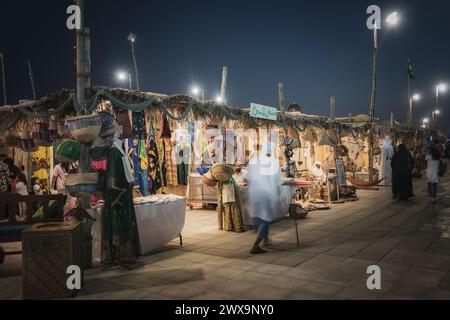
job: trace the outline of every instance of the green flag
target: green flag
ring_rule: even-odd
[[[408,78],[411,80],[415,80],[415,71],[414,73],[413,67],[410,61],[408,61],[408,71],[407,69]]]

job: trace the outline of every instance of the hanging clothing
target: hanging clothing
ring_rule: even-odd
[[[125,166],[123,161],[125,153],[118,149],[115,144],[108,152],[107,169],[107,180],[105,192],[105,204],[102,216],[102,241],[104,250],[102,256],[102,262],[111,262],[114,258],[112,250],[115,248],[125,248],[125,250],[117,250],[121,252],[126,251],[128,256],[135,257],[139,255],[139,244],[135,213],[132,192],[133,185],[127,181],[127,174],[125,171]]]
[[[134,186],[139,186],[140,184],[139,176],[140,172],[140,168],[139,147],[139,140],[129,139],[127,141],[127,152],[129,160],[132,170],[134,178]]]
[[[140,140],[139,143],[139,158],[140,164],[139,162],[140,167],[139,176],[139,187],[140,191],[143,196],[148,196],[149,194],[149,178],[148,174],[149,166],[147,151],[146,146],[146,141],[144,140]]]
[[[177,146],[177,170],[178,184],[181,185],[187,185],[188,183],[189,167],[189,163],[191,151],[191,147],[188,145],[184,144],[180,146]]]
[[[159,153],[157,144],[154,139],[150,139],[149,144],[148,156],[149,160],[149,171],[150,187],[150,194],[154,195],[155,194],[161,194],[163,189],[163,181],[161,171],[161,167],[159,159]]]
[[[380,176],[381,179],[385,178],[385,179],[381,184],[381,185],[386,186],[391,186],[392,184],[392,158],[394,155],[394,150],[391,142],[389,139],[385,139],[381,147],[381,159],[379,168]]]
[[[243,232],[243,219],[240,207],[239,194],[239,187],[232,177],[231,179],[223,183],[222,190],[223,197],[224,217],[224,230],[229,231],[239,232]]]

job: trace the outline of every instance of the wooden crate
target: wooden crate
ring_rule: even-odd
[[[78,292],[67,289],[67,280],[70,275],[67,274],[67,268],[72,265],[80,266],[81,272],[81,282],[83,285],[82,244],[82,225],[79,223],[49,223],[45,224],[38,224],[26,230],[22,234],[23,258],[23,299],[51,299],[68,298],[74,296]]]

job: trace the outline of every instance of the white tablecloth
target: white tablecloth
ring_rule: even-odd
[[[185,225],[186,201],[184,197],[173,195],[157,195],[148,197],[141,199],[149,201],[157,201],[154,203],[150,203],[142,205],[135,205],[135,209],[141,250],[141,254],[145,255],[165,245],[169,242],[179,237]],[[92,229],[93,239],[93,259],[98,262],[101,261],[101,240],[102,220],[101,209],[97,210],[91,210],[91,215],[95,215],[96,221]]]
[[[145,255],[157,249],[180,236],[185,225],[186,205],[186,198],[174,195],[158,195],[145,198],[149,200],[158,201],[155,203],[135,206],[136,217],[138,229],[141,250],[141,254]]]
[[[285,186],[283,185],[280,192],[278,204],[277,203],[278,208],[275,213],[274,220],[285,217],[289,214],[289,209],[291,202],[293,194],[293,186]],[[252,226],[253,222],[251,218],[249,213],[248,200],[248,187],[240,187],[240,191],[239,193],[241,204],[241,210],[243,217],[244,225]]]

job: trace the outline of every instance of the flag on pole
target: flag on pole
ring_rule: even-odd
[[[408,68],[407,72],[409,80],[415,80],[415,73],[413,69],[413,67],[410,61],[408,61]]]

